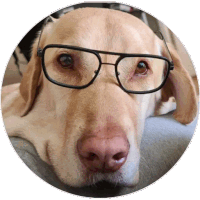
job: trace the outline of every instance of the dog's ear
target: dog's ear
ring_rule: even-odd
[[[165,102],[168,101],[171,96],[174,96],[176,100],[176,109],[173,114],[174,118],[178,121],[183,124],[188,124],[192,122],[196,116],[197,114],[197,96],[194,85],[192,79],[189,74],[183,66],[183,65],[179,56],[176,50],[169,44],[167,44],[173,61],[174,63],[174,69],[170,71],[169,77],[168,77],[167,81],[162,89],[162,94],[161,101]],[[167,51],[166,47],[163,47],[163,53],[162,51],[163,56],[168,57],[169,57],[169,53]]]
[[[30,110],[33,104],[36,97],[37,87],[38,89],[41,70],[41,58],[37,55],[38,45],[40,42],[39,47],[43,49],[48,34],[51,34],[52,26],[58,19],[56,19],[52,17],[48,17],[44,22],[44,24],[40,34],[39,34],[41,38],[37,37],[33,45],[31,58],[27,66],[27,69],[23,76],[20,86],[20,91],[21,95],[25,102],[25,106],[21,114],[21,116],[25,116]]]
[[[36,91],[38,86],[40,74],[41,74],[41,60],[37,55],[37,44],[38,40],[36,40],[33,46],[32,55],[30,60],[27,66],[27,69],[23,76],[20,86],[20,92],[25,102],[25,106],[21,114],[21,116],[22,116],[26,115],[31,108],[35,99],[36,95]]]

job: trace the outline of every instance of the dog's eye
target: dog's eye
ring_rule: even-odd
[[[57,59],[59,64],[64,68],[69,68],[73,67],[73,60],[71,56],[67,54],[62,54],[57,58],[59,59]]]
[[[140,61],[137,66],[137,68],[135,72],[135,75],[146,75],[148,71],[148,64],[146,62],[142,61]]]

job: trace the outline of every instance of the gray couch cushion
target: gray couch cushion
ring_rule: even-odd
[[[73,188],[65,185],[60,182],[54,173],[52,168],[47,164],[40,159],[35,149],[32,144],[25,140],[20,138],[14,137],[10,138],[13,145],[17,152],[21,158],[32,171],[44,180],[50,184],[62,190],[75,194],[83,196],[94,197],[108,197],[117,196],[133,192],[145,187],[159,179],[162,176],[171,169],[181,156],[187,147],[191,139],[194,132],[196,126],[197,120],[189,125],[183,125],[175,121],[170,113],[166,115],[157,117],[152,117],[147,119],[141,145],[140,179],[138,185],[134,188],[129,188],[117,186],[115,187],[104,182],[97,184],[97,186],[80,188]]]

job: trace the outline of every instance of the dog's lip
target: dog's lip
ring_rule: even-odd
[[[120,191],[123,190],[123,186],[121,186],[117,184],[111,183],[107,181],[100,181],[92,185],[85,186],[81,188],[81,191],[84,191],[84,193],[88,193],[90,195],[87,197],[94,197],[103,198],[107,198],[117,196],[119,196]]]
[[[70,190],[68,191],[72,191],[75,194],[82,195],[80,196],[93,197],[104,198],[111,197],[115,197],[120,195],[120,191],[123,190],[124,187],[121,185],[113,183],[108,182],[103,180],[104,181],[100,181],[94,184],[88,185],[81,187],[71,187],[65,186]]]
[[[108,173],[102,172],[98,172],[87,170],[86,176],[89,177],[91,177],[99,174],[102,175],[100,179],[95,182],[91,182],[91,179],[88,179],[88,180],[83,187],[98,187],[102,188],[104,184],[108,186],[108,188],[111,187],[124,187],[133,188],[138,184],[127,182],[126,181],[121,179],[121,175],[122,171],[120,170],[119,170],[116,172],[106,172]],[[108,180],[108,177],[110,174],[113,178],[114,179],[109,178]],[[114,173],[117,173],[116,176],[113,177]],[[115,179],[116,181],[113,180]]]
[[[120,188],[127,187],[132,188],[136,187],[136,184],[128,184],[124,182],[120,183],[122,182],[113,182],[106,180],[102,179],[104,180],[97,181],[96,183],[88,183],[84,186],[80,187],[83,188],[95,188],[99,190],[100,189],[109,189]]]
[[[117,184],[109,182],[110,181],[103,180],[101,181],[100,181],[96,183],[94,184],[96,185],[92,185],[89,187],[102,188],[111,189],[119,187],[123,187],[121,186],[117,183]]]

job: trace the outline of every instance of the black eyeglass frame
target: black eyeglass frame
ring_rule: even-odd
[[[91,85],[99,74],[102,64],[113,65],[115,66],[115,74],[120,87],[124,91],[128,93],[137,94],[146,94],[155,92],[161,89],[164,85],[169,75],[170,71],[174,69],[174,64],[169,50],[167,46],[167,44],[161,32],[157,30],[157,33],[159,33],[161,38],[164,42],[172,61],[170,61],[165,57],[156,55],[148,54],[130,54],[124,53],[110,52],[106,51],[96,50],[80,47],[68,45],[56,44],[52,44],[46,45],[42,50],[39,46],[40,41],[42,33],[44,27],[43,27],[40,34],[39,39],[37,52],[37,56],[42,58],[42,67],[45,77],[51,82],[59,86],[64,87],[75,89],[83,89]],[[98,59],[99,60],[99,64],[98,68],[95,72],[95,75],[89,83],[85,85],[81,86],[75,86],[62,83],[56,81],[49,76],[46,70],[44,59],[45,51],[49,48],[65,48],[80,51],[91,53],[95,55]],[[127,90],[122,84],[119,77],[120,74],[117,69],[118,65],[119,62],[126,57],[143,57],[160,59],[165,60],[168,64],[168,68],[165,79],[164,79],[162,83],[159,87],[152,90],[146,91],[137,91]],[[111,63],[104,63],[102,62],[100,54],[104,54],[113,55],[119,56],[120,57],[116,60],[115,64]],[[44,26],[46,25],[50,18],[47,18],[46,23],[45,21]]]
[[[46,78],[51,82],[57,85],[64,87],[76,89],[83,89],[91,85],[94,81],[98,75],[101,69],[102,64],[113,65],[115,66],[115,74],[120,87],[126,92],[128,93],[139,94],[143,94],[152,93],[157,91],[163,87],[169,75],[170,70],[174,70],[174,65],[167,58],[160,56],[148,54],[132,54],[120,53],[103,51],[95,50],[79,47],[67,45],[53,44],[52,44],[45,46],[45,48],[44,49],[40,49],[40,53],[38,53],[38,56],[42,58],[42,67]],[[93,54],[98,58],[99,64],[98,68],[95,72],[95,75],[89,83],[85,85],[81,86],[75,86],[62,83],[56,81],[49,76],[46,70],[44,58],[45,52],[45,51],[50,48],[65,48],[80,51],[87,52]],[[152,90],[146,91],[137,91],[127,90],[122,84],[119,77],[118,67],[118,63],[123,59],[127,57],[144,57],[160,59],[165,60],[168,64],[168,68],[165,79],[164,79],[162,84],[159,87]],[[120,57],[116,60],[115,64],[111,63],[103,63],[99,54],[102,54],[115,55]]]

